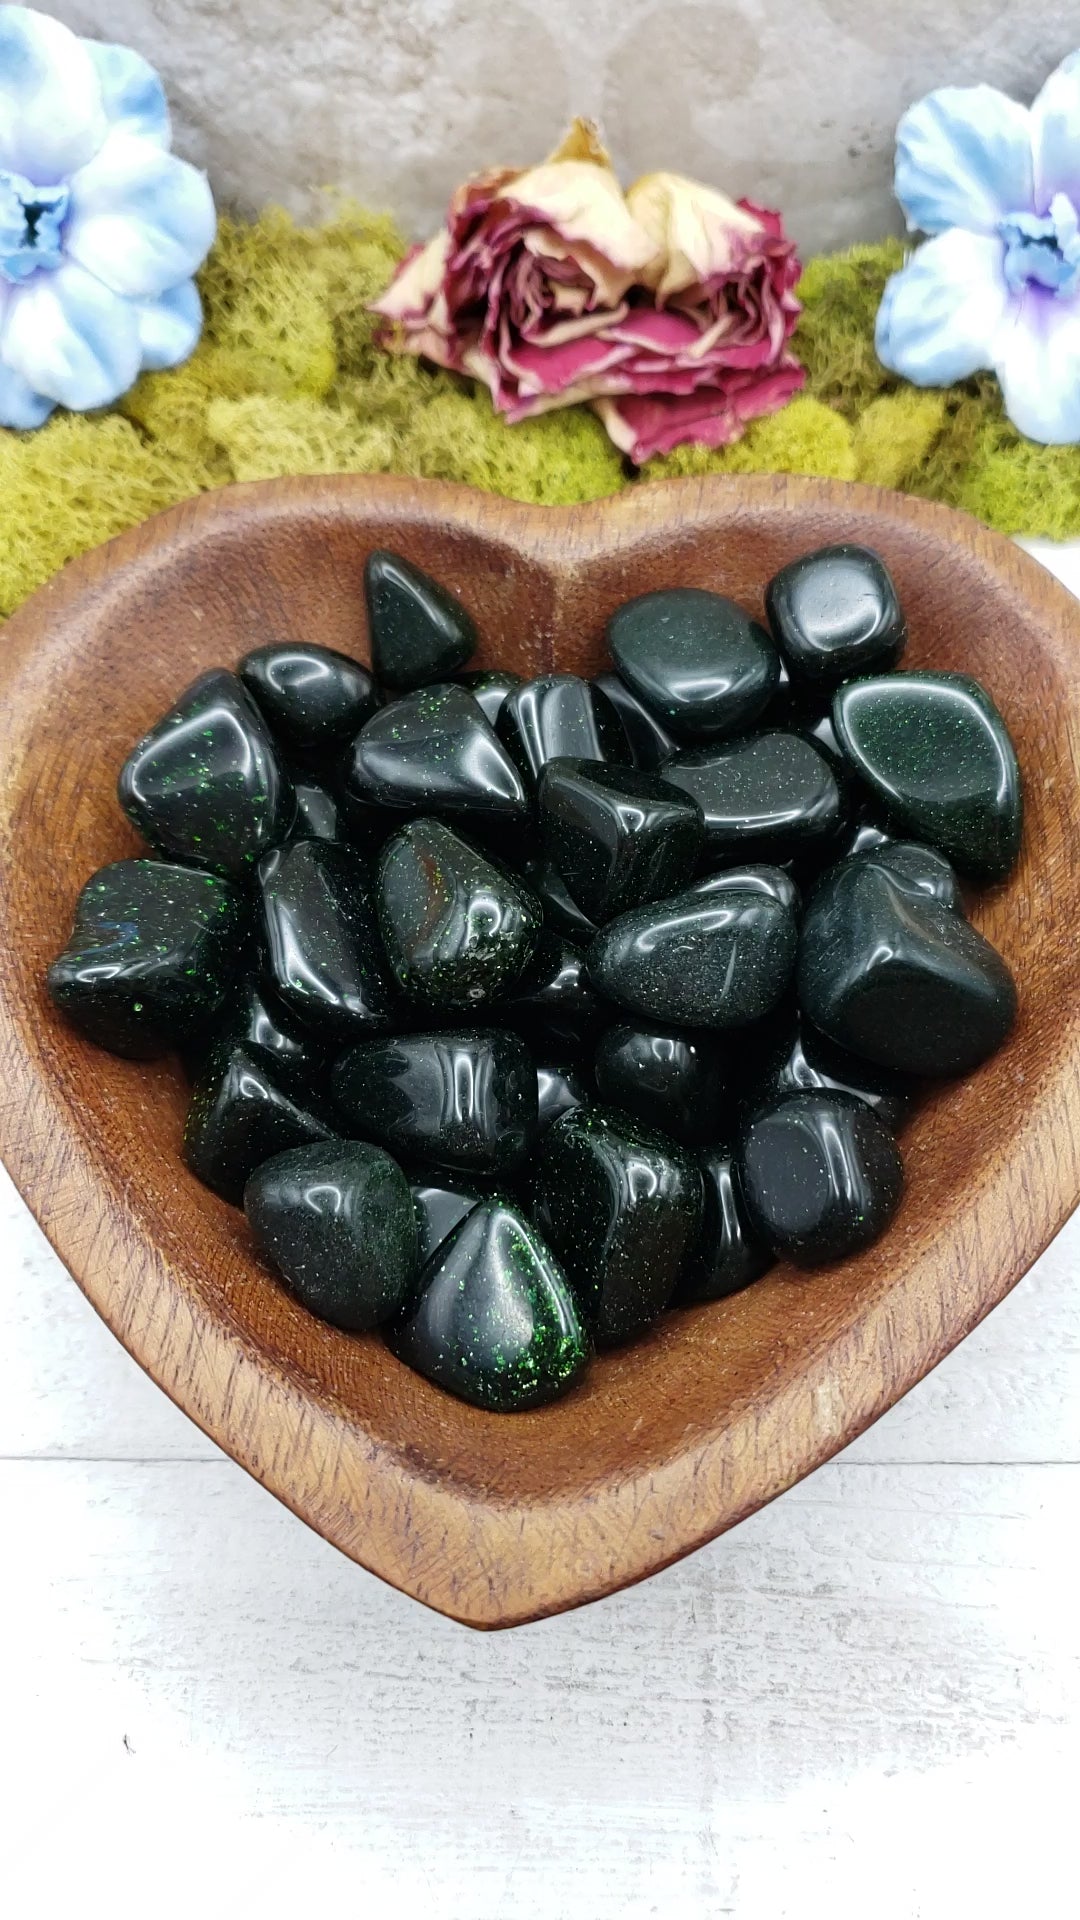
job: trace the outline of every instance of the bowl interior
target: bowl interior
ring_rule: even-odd
[[[1079,1183],[1067,1123],[1078,1061],[1078,948],[1077,621],[1066,596],[1025,556],[947,511],[859,489],[791,481],[676,483],[579,510],[545,513],[434,485],[337,480],[236,489],[177,510],[73,568],[10,623],[4,669],[3,1045],[10,1069],[1,1126],[5,1155],[74,1274],[139,1360],[225,1446],[346,1551],[420,1597],[481,1625],[530,1616],[601,1593],[670,1560],[760,1503],[853,1435],[919,1377],[1017,1279],[1073,1204]],[[972,918],[1005,954],[1020,984],[1020,1022],[1007,1047],[969,1080],[940,1087],[906,1130],[907,1196],[889,1233],[860,1258],[806,1277],[783,1266],[733,1299],[669,1315],[635,1345],[601,1356],[565,1402],[511,1418],[483,1414],[443,1394],[395,1362],[376,1337],[349,1337],[310,1318],[254,1256],[243,1217],[194,1182],[178,1156],[187,1091],[178,1066],[130,1064],[90,1048],[54,1014],[42,990],[43,970],[66,936],[75,897],[92,868],[137,849],[114,798],[116,773],[132,743],[195,674],[265,641],[316,640],[367,657],[361,569],[372,546],[391,545],[451,587],[474,613],[483,639],[476,663],[593,673],[605,663],[604,619],[628,595],[675,583],[717,588],[759,613],[768,576],[801,550],[841,537],[878,546],[896,576],[911,628],[908,664],[967,670],[987,683],[1011,727],[1025,776],[1026,824],[1022,862],[1008,884],[977,897]]]

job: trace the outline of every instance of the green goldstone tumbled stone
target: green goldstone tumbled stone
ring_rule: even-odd
[[[496,1412],[517,1412],[553,1400],[570,1388],[588,1361],[589,1342],[563,1271],[534,1227],[510,1201],[497,1196],[479,1203],[436,1252],[420,1277],[416,1304],[386,1331],[387,1342],[397,1357],[443,1389],[477,1406]]]
[[[632,1011],[683,1026],[721,1028],[741,1026],[768,1013],[784,993],[794,966],[798,937],[795,916],[780,900],[763,891],[721,891],[704,896],[694,887],[680,894],[627,913],[600,929],[587,952],[588,977],[597,993]]]
[[[620,1111],[592,1106],[571,1110],[547,1127],[536,1154],[533,1216],[540,1231],[563,1263],[580,1307],[599,1345],[612,1344],[633,1337],[654,1319],[669,1303],[687,1253],[700,1230],[703,1202],[702,1177],[691,1157],[665,1135],[642,1127]]]
[[[454,673],[467,662],[477,643],[476,627],[460,603],[440,584],[397,554],[379,549],[368,557],[364,577],[373,667],[380,682],[393,689],[407,691]]]
[[[702,848],[703,828],[701,809],[693,798],[674,789],[656,774],[584,760],[554,759],[543,768],[536,799],[545,852],[554,863],[571,896],[591,919],[601,922],[625,910],[674,891],[691,879]]]
[[[479,1005],[510,989],[533,954],[543,919],[539,902],[507,873],[492,864],[456,833],[436,819],[424,818],[401,829],[384,847],[378,869],[378,920],[390,965],[399,984],[412,1000],[432,1008],[463,1008]]]
[[[671,733],[685,739],[707,739],[739,733],[751,726],[768,704],[779,682],[779,655],[770,634],[737,604],[712,592],[695,588],[672,588],[648,593],[621,605],[608,622],[609,647],[619,675]]]
[[[380,1148],[362,1142],[332,1141],[306,1144],[273,1156],[250,1176],[244,1190],[244,1208],[258,1248],[310,1311],[339,1328],[353,1332],[368,1331],[399,1313],[411,1296],[419,1266],[417,1227],[409,1185],[395,1161]]]
[[[251,912],[241,893],[226,879],[187,867],[136,858],[106,866],[94,874],[79,894],[70,941],[48,971],[48,990],[56,1005],[96,1044],[126,1057],[149,1058],[192,1041],[220,1012],[244,957],[250,933]]]
[[[370,872],[362,856],[350,846],[310,839],[270,853],[258,867],[268,972],[272,987],[290,1009],[326,1041],[344,1044],[361,1033],[387,1026],[394,997],[378,933]]]
[[[839,762],[818,744],[792,731],[771,730],[711,747],[681,752],[661,767],[662,778],[697,800],[703,812],[706,856],[720,860],[782,861],[818,854],[834,840],[844,820],[845,799],[838,776]]]
[[[288,751],[304,757],[333,750],[351,739],[378,704],[378,695],[372,675],[363,665],[338,651],[310,643],[279,643],[256,648],[243,658],[237,671],[274,732]]]
[[[269,849],[284,842],[292,827],[297,807],[292,782],[281,762],[263,716],[236,675],[219,668],[199,677],[132,751],[119,775],[118,794],[121,806],[148,843],[165,855],[230,876],[246,876]]]
[[[409,1033],[356,1045],[342,1056],[331,1078],[336,1103],[358,1131],[375,1138],[403,1159],[475,1173],[499,1173],[522,1164],[537,1126],[537,1084],[533,1058],[517,1033],[494,1029],[463,1029],[425,1034]]]
[[[187,1164],[200,1180],[233,1204],[240,1204],[246,1182],[261,1163],[287,1148],[334,1138],[335,1131],[317,1110],[291,1097],[252,1049],[238,1044],[226,1052],[215,1053],[194,1089],[184,1131],[183,1152]]]
[[[907,632],[894,584],[882,559],[874,550],[846,542],[804,554],[777,573],[767,585],[765,598],[768,617],[796,685],[816,690],[831,688],[858,675],[883,672],[896,664],[906,644]]]
[[[523,779],[472,695],[460,685],[445,683],[425,687],[383,707],[365,723],[354,743],[346,764],[346,797],[371,809],[397,809],[403,814],[483,815],[486,822],[524,820],[530,808]]]
[[[891,1135],[879,1116],[855,1096],[836,1091],[810,1090],[790,1094],[755,1115],[744,1131],[737,1158],[739,1191],[756,1234],[777,1254],[806,1267],[849,1258],[877,1239],[898,1207],[903,1187],[903,1164]]]
[[[842,753],[886,811],[895,828],[917,840],[927,840],[964,873],[988,881],[1001,879],[1011,870],[1021,845],[1022,801],[1019,768],[1007,727],[989,694],[974,680],[959,673],[916,671],[854,682],[838,690],[833,702],[833,725]]]
[[[466,1185],[452,1182],[452,1176],[433,1172],[413,1178],[410,1187],[418,1239],[420,1265],[424,1265],[481,1200],[485,1196]]]

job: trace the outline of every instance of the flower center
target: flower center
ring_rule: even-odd
[[[69,190],[64,186],[37,187],[23,176],[0,168],[0,277],[16,284],[26,280],[38,269],[56,269],[62,262],[61,235],[69,204]]]
[[[1059,192],[1053,196],[1048,214],[1044,216],[1023,212],[1012,213],[1000,222],[998,231],[1005,244],[1004,270],[1007,283],[1013,291],[1020,291],[1031,283],[1063,296],[1072,296],[1080,286],[1080,225],[1076,209],[1067,195]]]

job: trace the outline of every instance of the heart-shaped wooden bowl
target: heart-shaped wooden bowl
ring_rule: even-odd
[[[441,484],[354,478],[298,480],[227,490],[181,506],[73,565],[36,595],[0,635],[0,1147],[28,1202],[89,1299],[138,1361],[203,1429],[313,1527],[367,1568],[436,1609],[477,1627],[507,1626],[571,1607],[642,1578],[733,1525],[852,1439],[934,1365],[1020,1278],[1072,1209],[1080,1192],[1076,1127],[1080,1070],[1080,615],[1069,596],[1011,544],[944,508],[838,483],[759,477],[665,483],[574,510],[530,509]],[[525,1415],[491,1416],[448,1397],[394,1361],[377,1337],[349,1337],[309,1317],[255,1259],[243,1217],[196,1183],[178,1157],[186,1087],[174,1064],[135,1065],[94,1050],[54,1013],[42,989],[46,964],[65,939],[76,894],[93,868],[137,849],[114,798],[115,773],[133,742],[195,674],[266,640],[314,639],[365,657],[362,566],[372,546],[392,546],[453,588],[478,618],[483,660],[533,674],[558,665],[588,674],[603,663],[605,618],[619,601],[648,589],[684,583],[716,588],[758,611],[768,576],[800,551],[843,538],[879,547],[897,578],[912,630],[908,663],[969,670],[988,684],[1011,726],[1025,776],[1028,824],[1015,877],[977,902],[974,918],[1006,954],[1020,982],[1021,1020],[1007,1047],[969,1080],[940,1087],[906,1132],[907,1196],[888,1234],[860,1258],[807,1277],[782,1266],[733,1299],[667,1316],[645,1339],[599,1358],[567,1400]]]

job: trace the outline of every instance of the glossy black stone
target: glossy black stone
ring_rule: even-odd
[[[575,1067],[567,1065],[551,1065],[537,1064],[538,1117],[538,1131],[542,1130],[561,1115],[587,1103],[589,1092],[584,1075]]]
[[[409,1185],[395,1161],[381,1149],[360,1141],[334,1141],[301,1145],[276,1155],[256,1169],[244,1186],[244,1208],[257,1247],[311,1313],[348,1332],[367,1332],[400,1312],[409,1302],[419,1270],[418,1235]]]
[[[589,1358],[589,1342],[564,1274],[533,1226],[512,1202],[497,1196],[476,1206],[434,1255],[422,1273],[416,1306],[387,1330],[386,1341],[397,1357],[440,1387],[473,1404],[494,1412],[515,1412],[546,1403],[568,1391]]]
[[[706,851],[709,859],[783,861],[818,850],[832,841],[844,819],[845,799],[833,764],[821,749],[799,734],[774,730],[710,748],[681,753],[662,768],[662,778],[697,799],[704,815]]]
[[[674,1305],[697,1304],[725,1297],[739,1291],[757,1279],[773,1264],[773,1257],[752,1229],[738,1186],[731,1152],[721,1144],[698,1156],[705,1196],[701,1229],[682,1269],[674,1298]]]
[[[903,1165],[894,1139],[880,1118],[862,1101],[840,1092],[808,1091],[790,1095],[754,1118],[743,1135],[737,1163],[740,1189],[753,1229],[776,1254],[808,1267],[848,1258],[875,1241],[893,1216],[903,1189]]]
[[[410,1191],[413,1204],[418,1243],[419,1263],[424,1265],[481,1200],[484,1196],[463,1186],[447,1184],[445,1176],[432,1175],[411,1183]]]
[[[458,683],[464,687],[476,701],[488,722],[494,727],[499,713],[507,696],[523,684],[522,677],[516,673],[506,669],[492,668],[484,668],[467,671],[455,676]]]
[[[660,1129],[685,1145],[696,1146],[716,1139],[723,1128],[728,1106],[728,1055],[723,1043],[710,1033],[683,1031],[655,1022],[649,1024],[621,1022],[608,1027],[598,1041],[594,1057],[596,1088],[602,1104],[621,1109],[643,1124]]]
[[[964,874],[986,881],[1000,880],[1011,870],[1019,851],[1022,829],[1022,800],[1019,767],[1005,723],[987,691],[965,674],[919,671],[860,681],[840,689],[833,701],[833,724],[844,755],[874,795],[896,830],[917,840],[930,842]]]
[[[307,1027],[288,1010],[260,980],[244,979],[231,993],[211,1028],[185,1049],[185,1063],[193,1078],[201,1077],[216,1055],[226,1053],[241,1045],[293,1096],[304,1102],[317,1089],[321,1090],[328,1074],[331,1055]]]
[[[694,1027],[724,1028],[742,1025],[767,1013],[780,999],[791,976],[798,944],[795,917],[776,899],[765,892],[722,892],[704,899],[693,889],[628,913],[600,929],[587,953],[590,982],[598,993],[637,1014]]]
[[[528,1031],[535,1030],[571,1048],[594,1026],[599,1013],[598,1002],[590,984],[583,950],[567,939],[546,930],[541,935],[535,954],[514,986],[501,1002],[500,1011]]]
[[[217,1054],[195,1086],[185,1126],[182,1153],[193,1174],[228,1201],[239,1206],[247,1180],[261,1163],[287,1148],[335,1138],[335,1130],[317,1109],[291,1098],[278,1078],[251,1049],[239,1045]]]
[[[319,1036],[345,1044],[362,1032],[386,1027],[395,1000],[378,934],[370,873],[362,856],[352,847],[311,839],[275,851],[262,861],[259,872],[269,982],[282,1001]]]
[[[495,728],[530,789],[535,790],[544,767],[555,758],[628,765],[631,753],[620,718],[604,692],[591,683],[571,674],[551,674],[524,683],[509,694],[499,712]]]
[[[291,839],[319,839],[332,841],[346,838],[346,828],[335,794],[327,787],[307,781],[298,781],[295,786],[297,813]]]
[[[795,882],[783,868],[764,862],[744,862],[706,875],[694,882],[689,891],[699,898],[706,899],[727,893],[761,893],[774,899],[795,917],[801,912],[801,892]]]
[[[765,597],[767,615],[794,683],[816,689],[834,687],[855,676],[886,672],[897,664],[906,645],[907,631],[894,584],[882,558],[873,550],[854,544],[839,544],[805,554],[786,566],[768,584]]]
[[[595,921],[579,907],[568,891],[555,863],[545,855],[527,858],[523,868],[523,875],[530,889],[540,900],[545,922],[549,929],[581,945],[588,945],[597,929]]]
[[[295,818],[295,793],[262,715],[236,675],[220,668],[201,675],[132,751],[119,775],[118,794],[121,806],[148,843],[164,855],[223,874],[241,876],[251,872],[265,852],[286,839]]]
[[[263,645],[247,654],[239,664],[239,675],[278,740],[287,751],[305,756],[336,749],[354,736],[378,704],[378,693],[372,674],[361,664],[338,651],[307,643]]]
[[[465,665],[478,643],[475,624],[457,599],[444,587],[397,554],[377,549],[367,559],[364,576],[372,661],[378,681],[394,690],[407,691],[449,676]]]
[[[923,896],[868,853],[843,862],[826,877],[809,903],[802,926],[797,976],[798,996],[803,1011],[837,1044],[876,1063],[916,1075],[945,1076],[967,1072],[996,1050],[1012,1027],[1016,1011],[1016,988],[1003,958],[961,915],[928,896]]]
[[[570,894],[590,918],[598,922],[674,891],[691,878],[701,851],[703,830],[700,807],[656,775],[579,760],[556,760],[545,766],[538,790],[538,814],[545,850],[559,872]]]
[[[759,718],[775,693],[779,678],[779,658],[770,634],[737,604],[716,594],[696,588],[673,588],[643,595],[620,606],[608,621],[608,643],[617,671],[633,692],[657,715],[664,727],[679,739],[709,740],[741,733]]]
[[[348,791],[356,800],[406,812],[463,815],[479,813],[513,819],[528,816],[529,803],[522,777],[471,695],[462,687],[448,683],[427,687],[381,708],[365,725],[354,743],[347,766]]]
[[[135,859],[114,863],[97,871],[81,890],[68,943],[47,971],[48,990],[55,1004],[97,1045],[130,1058],[150,1058],[187,1043],[212,1022],[224,1004],[238,967],[243,966],[252,926],[248,902],[231,882],[212,874],[158,861]]]
[[[628,1115],[594,1106],[576,1109],[550,1124],[541,1138],[535,1159],[534,1217],[538,1228],[564,1266],[582,1312],[598,1344],[607,1346],[630,1338],[647,1326],[669,1303],[685,1259],[700,1230],[703,1204],[702,1177],[692,1158],[669,1137],[638,1125]]]
[[[538,1123],[535,1064],[520,1036],[508,1030],[473,1029],[442,1033],[410,1034],[368,1042],[350,1049],[338,1063],[331,1080],[338,1106],[354,1126],[403,1158],[463,1171],[500,1172],[522,1164]]]
[[[470,1008],[491,1001],[516,981],[535,950],[543,919],[539,902],[506,871],[494,865],[443,822],[425,817],[401,829],[384,847],[378,869],[378,919],[390,967],[400,987],[414,1003],[431,1009]]]
[[[633,764],[645,771],[654,771],[677,750],[678,743],[675,737],[648,708],[614,672],[604,672],[594,678],[593,685],[605,695],[621,721]]]
[[[892,874],[898,886],[918,897],[928,897],[951,910],[963,912],[963,901],[960,886],[954,869],[944,857],[933,849],[910,841],[886,840],[876,845],[865,846],[851,856],[875,864]]]
[[[912,1109],[919,1085],[912,1077],[875,1064],[838,1046],[793,1008],[769,1024],[769,1032],[756,1035],[746,1063],[746,1075],[741,1092],[740,1106],[745,1118],[790,1094],[802,1091],[835,1091],[853,1094],[874,1110],[890,1130],[896,1131]]]

